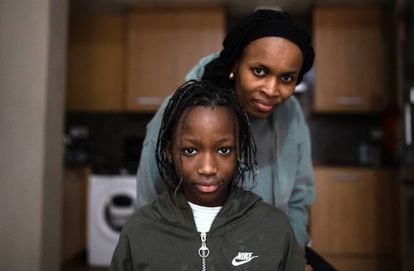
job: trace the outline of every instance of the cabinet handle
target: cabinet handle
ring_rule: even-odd
[[[405,142],[407,146],[410,146],[412,143],[412,130],[411,111],[411,106],[408,102],[405,106],[405,119],[404,117],[405,125]]]
[[[359,181],[360,179],[360,175],[355,173],[340,173],[335,175],[334,178],[335,181]]]
[[[336,99],[336,103],[340,105],[352,105],[350,106],[360,105],[364,103],[364,101],[361,97],[357,96],[341,96]]]
[[[148,96],[144,97],[140,97],[136,99],[136,103],[139,105],[160,105],[162,101],[161,100],[159,97],[153,96]]]

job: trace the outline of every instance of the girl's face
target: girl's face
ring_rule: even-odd
[[[210,107],[198,106],[187,113],[182,115],[178,126],[173,137],[169,150],[178,175],[182,177],[182,187],[187,200],[198,205],[214,207],[223,205],[228,196],[231,182],[236,168],[236,149],[235,129],[232,115],[229,109],[222,107]],[[187,116],[185,118],[183,124],[183,116]]]
[[[235,66],[233,70],[235,74],[235,87],[238,98],[250,116],[256,118],[266,118],[273,110],[287,99],[293,94],[301,67],[303,62],[301,50],[297,45],[286,39],[279,37],[264,37],[251,42],[244,50],[239,62]]]

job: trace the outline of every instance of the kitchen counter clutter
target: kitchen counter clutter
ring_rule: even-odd
[[[320,253],[339,270],[343,271],[398,270],[398,232],[399,228],[398,201],[398,191],[399,183],[396,169],[381,169],[350,167],[315,167],[316,200],[311,208],[310,231],[313,248]]]

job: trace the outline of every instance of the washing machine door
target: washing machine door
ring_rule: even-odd
[[[113,240],[114,239],[118,240],[120,233],[128,218],[132,215],[135,210],[135,203],[136,195],[135,191],[131,191],[126,188],[121,187],[109,193],[108,193],[106,197],[102,198],[99,207],[100,229],[104,235]]]
[[[112,195],[108,202],[105,205],[105,210],[104,215],[105,221],[107,226],[118,233],[120,233],[128,218],[132,215],[135,210],[135,200],[134,195],[129,194],[125,191],[120,191],[117,193]]]

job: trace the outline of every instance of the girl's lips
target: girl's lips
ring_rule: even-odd
[[[204,193],[210,193],[214,192],[218,189],[219,185],[220,184],[213,184],[197,183],[195,185],[199,191],[203,192]]]

